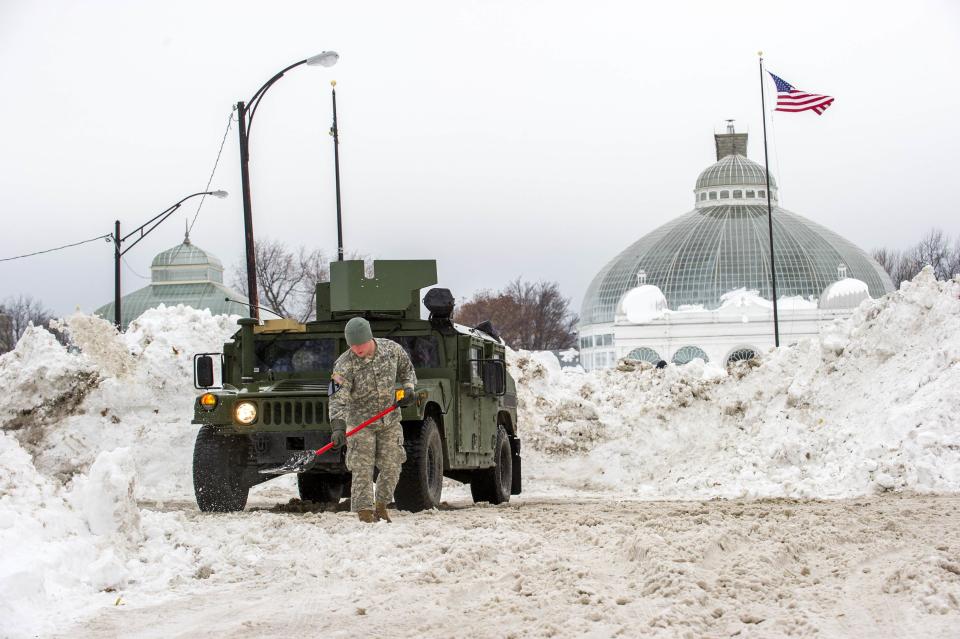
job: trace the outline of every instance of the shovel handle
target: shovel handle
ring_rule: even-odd
[[[395,403],[346,433],[346,437],[352,436],[361,430],[390,413],[398,408],[399,403]],[[327,452],[333,448],[333,442],[331,442],[313,452],[315,456],[319,456]]]

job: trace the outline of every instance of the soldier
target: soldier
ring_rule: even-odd
[[[346,440],[347,424],[352,428],[391,405],[395,400],[395,386],[399,381],[405,392],[400,406],[407,406],[415,401],[416,374],[409,357],[402,347],[388,339],[374,338],[368,321],[358,316],[347,321],[344,334],[350,349],[339,357],[333,367],[333,381],[341,387],[330,398],[332,441],[337,449],[347,444],[346,466],[352,473],[351,510],[358,513],[360,521],[370,523],[380,520],[391,521],[386,506],[391,502],[406,454],[403,445],[403,434],[399,412],[395,411]],[[379,469],[375,496],[373,486],[374,466]]]

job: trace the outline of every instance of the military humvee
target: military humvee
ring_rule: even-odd
[[[521,490],[520,440],[518,436],[516,384],[505,368],[505,347],[488,321],[474,329],[452,323],[453,297],[447,289],[432,288],[423,299],[430,318],[421,320],[419,291],[437,283],[435,260],[389,261],[374,261],[374,278],[365,278],[363,261],[332,262],[329,282],[316,286],[317,320],[302,324],[290,319],[265,320],[239,319],[239,330],[220,352],[194,355],[195,386],[206,391],[196,399],[193,423],[200,425],[194,449],[193,474],[196,499],[201,511],[236,511],[244,509],[250,487],[278,476],[260,472],[277,467],[299,452],[315,450],[329,442],[328,384],[335,359],[348,348],[343,333],[346,320],[361,315],[370,321],[374,336],[394,340],[408,352],[417,372],[416,403],[401,410],[407,457],[395,493],[397,508],[412,511],[433,508],[440,503],[443,476],[469,484],[474,501],[504,502]],[[308,470],[297,475],[300,498],[331,506],[349,494],[350,472],[345,468],[345,448],[318,456]]]

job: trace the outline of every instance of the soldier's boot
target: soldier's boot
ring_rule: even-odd
[[[377,502],[375,507],[376,511],[375,512],[378,520],[382,520],[392,524],[392,521],[388,513],[386,504],[381,502]]]
[[[359,520],[364,523],[375,523],[377,520],[375,512],[372,510],[366,509],[364,510],[360,510],[358,513]]]

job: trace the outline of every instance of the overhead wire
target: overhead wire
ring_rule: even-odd
[[[228,118],[228,122],[217,154],[215,162],[204,191],[209,191],[213,180],[228,136],[234,119],[234,114],[232,111]],[[207,195],[202,195],[198,204],[197,210],[188,228],[187,233],[191,231],[196,221]]]
[[[120,257],[123,263],[131,274],[143,280],[151,280],[151,278],[142,275],[135,270],[133,268],[127,261],[125,257]]]
[[[22,259],[28,257],[49,253],[65,249],[100,240],[112,240],[112,234],[104,234],[93,238],[56,247],[17,256],[0,259],[0,262],[12,261]]]
[[[216,157],[215,162],[204,191],[209,191],[213,180],[228,136],[234,119],[234,113],[231,111],[225,131]],[[188,237],[199,215],[204,202],[207,195],[204,193],[199,200],[197,209],[193,218],[186,230],[186,237]],[[169,258],[172,262],[182,250],[183,244],[177,247],[175,252]]]
[[[0,258],[0,262],[5,262],[18,260],[39,255],[51,253],[100,240],[114,241],[113,234],[109,233],[84,240],[25,254],[3,258]],[[234,115],[231,111],[209,179],[204,190],[208,191],[213,180],[228,136],[234,119]],[[196,222],[206,197],[205,193],[201,198],[194,216],[187,230],[187,236]],[[133,274],[143,279],[149,279],[139,274],[123,259],[124,263]]]

